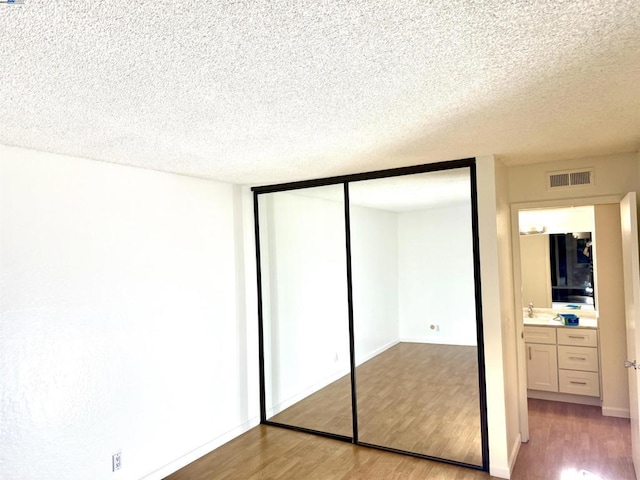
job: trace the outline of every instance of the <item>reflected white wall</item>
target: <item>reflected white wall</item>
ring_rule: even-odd
[[[265,373],[268,416],[276,414],[349,372],[349,350],[344,209],[343,202],[303,196],[290,191],[259,195],[260,217],[265,345]],[[321,188],[342,190],[342,185]]]
[[[400,337],[402,341],[437,343],[460,345],[477,345],[471,213],[470,200],[464,204],[398,214],[399,262],[399,313]],[[429,325],[439,325],[439,330],[431,330]]]
[[[395,212],[352,205],[350,213],[351,221],[351,232],[354,322],[356,363],[360,364],[399,342],[398,297],[398,218]]]

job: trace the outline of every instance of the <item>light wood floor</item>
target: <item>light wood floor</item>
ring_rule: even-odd
[[[515,467],[513,479],[517,480],[552,479],[560,479],[562,472],[585,471],[597,476],[591,478],[586,474],[577,478],[584,480],[601,478],[608,480],[636,480],[631,457],[631,444],[630,421],[626,419],[602,416],[600,407],[529,399],[530,442],[523,444]],[[575,480],[566,472],[565,477]]]
[[[170,476],[165,480],[387,480],[391,479],[486,480],[496,478],[484,473],[468,469],[353,445],[335,440],[273,427],[258,426]],[[539,400],[529,400],[531,442],[522,445],[511,480],[591,480],[586,476],[580,476],[578,472],[585,470],[598,475],[604,480],[631,480],[635,478],[631,461],[629,420],[601,416],[599,408]],[[574,477],[567,473],[573,470],[577,473]]]
[[[356,371],[359,435],[360,442],[428,455],[475,465],[482,465],[477,357],[477,347],[410,343],[399,343],[358,367]],[[350,411],[350,377],[346,376],[270,419],[276,422],[345,435],[352,436],[352,421]]]

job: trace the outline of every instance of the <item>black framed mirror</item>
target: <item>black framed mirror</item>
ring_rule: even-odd
[[[469,159],[368,173],[254,188],[260,331],[261,422],[329,436],[350,442],[488,471],[488,448],[480,292],[475,160]]]
[[[356,380],[359,442],[395,450],[482,466],[481,406],[478,385],[479,372],[478,359],[470,167],[459,168],[353,182],[349,184],[349,194],[353,280],[353,308],[356,356]]]
[[[258,198],[262,285],[262,314],[265,420],[296,428],[348,437],[352,436],[350,357],[348,318],[347,280],[344,274],[346,263],[343,185],[324,186],[264,194]]]

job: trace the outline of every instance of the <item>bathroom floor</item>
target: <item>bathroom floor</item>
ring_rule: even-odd
[[[541,479],[574,480],[635,480],[635,475],[631,457],[631,436],[629,419],[602,416],[600,407],[588,406],[541,400],[529,399],[529,413],[530,441],[521,446],[512,479],[517,480]]]

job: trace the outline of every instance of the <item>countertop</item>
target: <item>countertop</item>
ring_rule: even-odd
[[[555,327],[565,327],[574,329],[587,328],[597,328],[597,320],[592,318],[579,318],[579,326],[568,326],[556,321],[548,319],[533,318],[523,317],[524,325],[536,326]]]
[[[576,328],[598,328],[598,312],[593,310],[581,309],[567,309],[533,308],[533,318],[529,317],[527,307],[523,311],[523,321],[524,325],[537,326],[559,327]],[[553,320],[559,313],[567,314],[570,313],[579,316],[579,326],[571,326],[565,325],[561,322]]]

